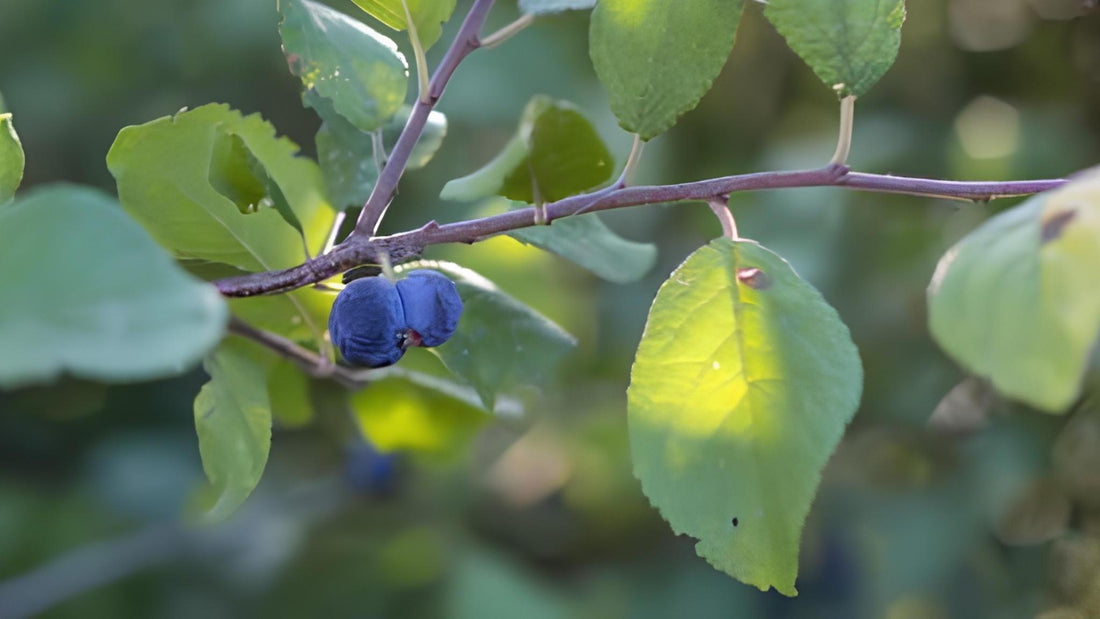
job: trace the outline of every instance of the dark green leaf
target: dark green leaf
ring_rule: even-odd
[[[420,169],[427,165],[441,147],[447,133],[448,125],[446,116],[442,113],[432,110],[429,115],[426,125],[417,143],[412,150],[406,167],[411,170]],[[406,105],[399,111],[383,129],[384,142],[388,150],[392,149],[405,126],[412,111],[412,107]]]
[[[306,88],[331,101],[336,111],[361,130],[370,131],[382,126],[401,106],[406,95],[408,78],[408,64],[391,40],[375,32],[364,24],[326,6],[307,0],[281,0],[281,8],[284,18],[280,28],[284,48],[291,71],[301,79]]]
[[[398,272],[420,268],[437,269],[454,280],[464,303],[464,310],[456,332],[446,344],[433,350],[450,371],[475,388],[487,410],[496,410],[496,400],[499,395],[518,385],[538,384],[576,344],[575,339],[548,319],[504,293],[488,280],[474,272],[450,263],[427,261],[400,265]]]
[[[590,122],[571,104],[538,95],[527,106],[516,135],[499,156],[482,169],[466,177],[450,181],[440,194],[444,199],[473,200],[498,195],[529,203],[554,201],[583,192],[609,179],[612,174],[612,158],[606,146]]]
[[[765,14],[794,51],[810,66],[822,81],[842,96],[861,96],[875,84],[893,64],[899,50],[902,26],[906,16],[904,0],[770,0],[766,4]]]
[[[216,290],[185,273],[123,212],[112,198],[95,190],[70,186],[56,186],[33,191],[0,211],[0,339],[0,386],[8,387],[50,381],[64,373],[95,380],[129,382],[179,374],[198,362],[223,336],[228,308]]]
[[[385,153],[375,153],[376,136],[380,133],[382,142],[388,150],[395,144],[411,113],[411,106],[403,106],[383,128],[371,133],[363,132],[337,114],[329,102],[312,91],[307,91],[304,98],[306,105],[314,108],[324,121],[316,137],[319,162],[332,203],[342,209],[361,206],[367,201],[377,179]],[[417,169],[426,166],[441,146],[447,131],[447,118],[440,112],[432,111],[422,134],[410,155],[406,169]]]
[[[594,213],[555,220],[548,226],[536,226],[515,231],[510,234],[513,238],[557,254],[591,271],[598,276],[611,282],[623,284],[637,281],[646,275],[656,263],[657,251],[656,245],[629,241],[612,232]]]
[[[693,109],[710,88],[722,69],[732,49],[743,7],[743,0],[600,0],[592,16],[590,39],[590,54],[598,76],[608,93],[612,109],[623,128],[648,140],[668,130],[681,115]]]
[[[632,371],[628,397],[629,428],[635,470],[644,492],[677,532],[699,538],[696,551],[715,567],[763,590],[773,587],[787,596],[795,595],[800,536],[824,466],[858,407],[862,385],[862,364],[845,325],[817,291],[798,277],[783,259],[753,242],[720,239],[694,253],[667,280],[655,298]]]

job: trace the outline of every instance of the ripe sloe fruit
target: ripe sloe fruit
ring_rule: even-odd
[[[373,368],[391,365],[400,360],[405,351],[403,344],[407,326],[401,299],[394,284],[384,277],[369,277],[351,281],[337,296],[329,316],[329,327],[332,340],[348,363]]]
[[[373,368],[391,365],[401,359],[406,349],[412,346],[434,347],[443,344],[453,335],[462,312],[463,305],[454,283],[442,274],[429,270],[415,270],[395,285],[384,277],[367,277],[353,280],[337,295],[329,319],[329,328],[333,342],[349,364]]]
[[[429,347],[439,346],[446,342],[454,333],[463,309],[463,304],[455,284],[441,273],[430,270],[413,270],[405,278],[397,282],[396,287],[402,301],[407,325],[413,331],[410,335],[414,340],[418,337],[422,346]]]

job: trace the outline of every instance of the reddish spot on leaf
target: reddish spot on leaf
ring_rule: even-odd
[[[742,268],[737,270],[737,278],[739,282],[757,290],[763,290],[769,288],[771,284],[770,280],[766,274],[758,268],[752,267]]]

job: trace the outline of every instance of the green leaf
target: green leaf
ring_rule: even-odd
[[[412,108],[406,105],[382,128],[374,132],[363,132],[335,112],[330,102],[308,90],[304,97],[305,104],[312,107],[324,121],[315,138],[319,162],[331,202],[341,209],[361,206],[367,201],[379,174],[382,154],[375,155],[376,137],[380,131],[382,142],[388,150],[394,145],[407,121]],[[410,154],[407,166],[409,170],[422,168],[431,160],[442,145],[447,131],[446,115],[432,110],[423,132]]]
[[[585,10],[592,9],[596,4],[596,0],[519,0],[519,7],[521,12],[525,14],[536,15],[540,15],[549,14],[571,10]]]
[[[314,418],[314,409],[310,399],[310,378],[296,365],[288,359],[280,359],[271,366],[267,375],[267,389],[273,417],[284,427],[297,428],[308,425]]]
[[[420,169],[426,166],[440,149],[446,136],[448,128],[447,118],[443,113],[433,110],[429,115],[427,122],[421,135],[410,154],[406,168],[410,170]],[[409,119],[413,107],[405,105],[391,120],[383,129],[384,142],[388,150],[392,149]]]
[[[668,130],[681,115],[693,109],[710,88],[724,66],[733,46],[743,7],[743,0],[600,0],[592,16],[590,38],[590,54],[598,77],[608,92],[612,109],[623,128],[648,140]]]
[[[22,181],[25,163],[25,157],[21,142],[15,130],[12,119],[12,113],[0,113],[0,205],[11,200]]]
[[[307,0],[281,0],[281,9],[284,19],[280,27],[284,49],[291,71],[300,78],[306,88],[331,101],[336,111],[363,131],[371,131],[383,125],[401,106],[407,93],[408,63],[393,41],[375,32],[364,24],[326,6]]]
[[[816,290],[798,277],[786,261],[754,242],[719,239],[695,252],[669,277],[656,296],[634,364],[628,394],[629,429],[635,470],[645,493],[677,533],[698,537],[697,552],[715,567],[748,584],[794,596],[801,529],[812,502],[822,470],[858,406],[863,382],[861,362],[844,324]]]
[[[538,384],[576,344],[575,339],[547,318],[509,296],[479,274],[451,263],[430,261],[405,263],[394,270],[399,273],[420,268],[430,268],[442,272],[455,282],[464,304],[464,310],[455,333],[446,344],[432,350],[453,373],[474,387],[487,410],[496,410],[496,400],[499,395],[516,386]]]
[[[404,3],[405,1],[415,24],[418,36],[425,50],[431,47],[439,38],[442,32],[441,24],[449,20],[456,4],[456,0],[351,0],[360,8],[389,27],[399,31],[407,30],[407,21]]]
[[[993,217],[945,254],[929,287],[930,329],[940,346],[970,372],[988,378],[999,392],[1049,412],[1063,412],[1079,396],[1090,353],[1100,334],[1100,286],[1096,285],[1100,267],[1100,173],[1094,172],[1059,190],[1033,197],[1022,205]]]
[[[351,396],[351,405],[361,430],[370,443],[382,453],[409,451],[432,456],[453,455],[461,450],[484,424],[491,419],[482,407],[478,394],[472,389],[438,377],[394,367],[372,372],[370,385]],[[497,414],[514,414],[520,412],[515,401],[508,400],[497,403]]]
[[[905,0],[769,0],[764,13],[789,45],[812,69],[827,86],[834,88],[840,97],[861,96],[875,84],[894,63],[900,46],[901,29],[906,17]]]
[[[449,181],[441,191],[440,196],[444,200],[473,201],[499,195],[505,195],[509,192],[506,188],[510,179],[518,177],[518,172],[527,172],[527,148],[523,140],[517,135],[510,140],[499,154],[481,169],[467,176]]]
[[[273,181],[260,161],[249,151],[247,146],[239,136],[230,134],[218,134],[212,151],[209,181],[221,193],[232,200],[243,213],[253,213],[265,208],[274,208],[286,223],[290,224],[301,235],[305,256],[310,254],[303,228],[278,185]]]
[[[264,364],[258,361],[257,353],[239,339],[227,341],[203,363],[211,380],[203,386],[194,403],[195,423],[204,470],[211,484],[214,496],[205,517],[212,521],[222,520],[234,512],[247,498],[259,482],[270,452],[272,417]]]
[[[570,103],[536,95],[527,105],[516,135],[508,144],[502,153],[481,170],[466,177],[449,181],[440,195],[445,199],[472,200],[498,195],[527,203],[550,202],[583,192],[609,179],[612,174],[612,158],[606,146],[590,122]]]
[[[32,191],[0,211],[0,363],[0,386],[7,387],[50,381],[65,373],[88,379],[116,382],[147,380],[179,374],[198,362],[223,336],[228,308],[216,290],[185,273],[120,209],[113,198],[92,189],[61,185]]]
[[[315,137],[319,163],[330,200],[335,207],[342,210],[363,205],[369,197],[380,173],[379,166],[376,162],[372,137],[360,131],[349,123],[336,121],[332,123],[326,121],[322,124]]]
[[[325,202],[320,170],[312,161],[297,156],[298,147],[284,138],[276,138],[274,129],[257,115],[243,116],[224,105],[213,104],[122,130],[107,156],[108,167],[117,180],[121,204],[161,245],[173,251],[178,258],[224,264],[249,273],[293,267],[306,259],[301,234],[285,220],[268,192],[273,181],[301,227],[314,254],[323,246],[336,213]],[[323,332],[331,297],[305,288],[286,295],[246,300],[233,304],[257,308],[272,321],[261,325],[288,336],[303,328],[318,339]],[[263,166],[267,179],[256,179],[252,157]],[[232,154],[242,144],[247,149],[248,159]]]
[[[655,266],[657,257],[657,247],[652,244],[634,242],[624,239],[611,230],[594,213],[554,220],[551,225],[530,227],[512,232],[510,236],[522,242],[550,251],[591,271],[598,276],[613,283],[625,284],[640,280]]]

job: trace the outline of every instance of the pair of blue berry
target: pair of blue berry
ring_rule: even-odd
[[[430,270],[414,270],[396,284],[382,276],[362,278],[352,281],[337,296],[330,314],[329,327],[332,340],[345,360],[352,365],[374,368],[392,365],[402,358],[407,348],[414,346],[432,347],[442,345],[453,335],[462,312],[463,305],[455,284],[443,274]]]

